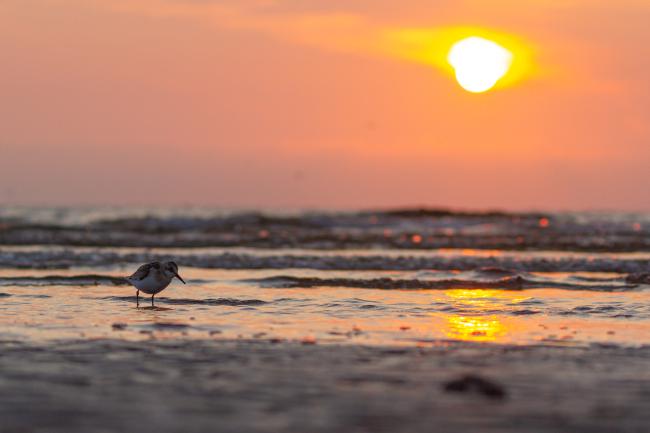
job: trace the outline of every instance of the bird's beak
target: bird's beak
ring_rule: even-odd
[[[182,279],[178,273],[174,272],[174,274],[179,280],[183,282],[183,284],[186,284],[186,282]]]

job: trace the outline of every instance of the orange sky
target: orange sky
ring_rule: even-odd
[[[650,2],[643,0],[590,0],[398,1],[370,0],[2,0],[0,12],[0,203],[57,204],[195,204],[246,207],[364,207],[408,205],[452,206],[461,208],[650,210]],[[440,40],[462,26],[513,37],[530,55],[530,68],[515,81],[483,94],[463,92],[447,69],[426,58],[445,57]]]

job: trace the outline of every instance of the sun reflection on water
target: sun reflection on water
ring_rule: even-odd
[[[445,330],[446,336],[450,338],[472,341],[495,341],[505,336],[507,332],[505,324],[499,320],[497,316],[478,317],[454,315],[447,318],[447,326]]]
[[[496,341],[507,336],[508,327],[503,320],[503,315],[490,314],[486,316],[486,312],[497,310],[503,311],[509,305],[515,304],[527,298],[517,296],[513,298],[512,293],[496,290],[480,289],[478,290],[459,289],[446,291],[446,295],[457,308],[470,311],[465,315],[459,314],[449,315],[446,319],[444,333],[449,338],[473,341]]]
[[[446,290],[445,295],[455,304],[462,307],[475,309],[479,312],[489,308],[497,308],[502,309],[506,307],[515,305],[529,298],[529,296],[514,295],[512,291],[508,291],[492,289],[456,289],[452,290]]]

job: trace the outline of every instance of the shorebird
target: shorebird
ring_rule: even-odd
[[[136,296],[136,302],[139,306],[139,291],[152,295],[151,300],[152,307],[154,304],[154,296],[165,289],[171,282],[174,277],[176,277],[185,284],[185,282],[178,273],[178,266],[174,261],[160,262],[155,261],[141,266],[130,276],[125,279],[137,289]]]

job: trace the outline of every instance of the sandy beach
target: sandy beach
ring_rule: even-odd
[[[265,341],[157,340],[134,342],[111,339],[69,340],[38,344],[4,341],[0,343],[0,416],[3,432],[206,432],[459,432],[645,432],[650,422],[650,347],[628,349],[595,345],[589,348],[521,347],[444,342],[424,348],[311,345]]]

